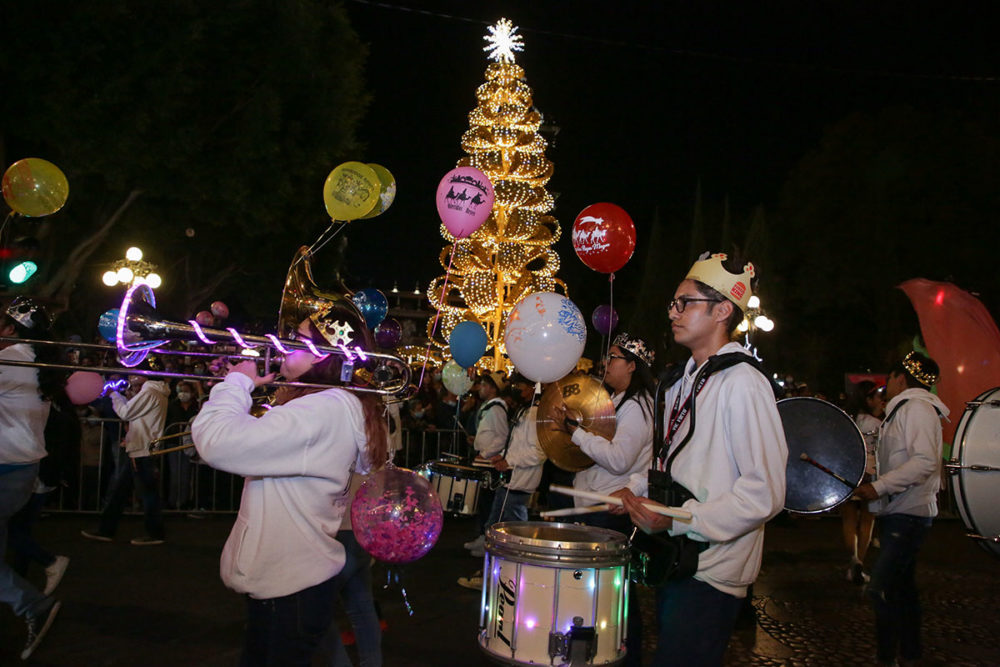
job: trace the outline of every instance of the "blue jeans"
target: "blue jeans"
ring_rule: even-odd
[[[708,584],[691,577],[669,582],[657,589],[657,618],[659,625],[657,647],[652,664],[658,666],[698,667],[721,665],[726,648],[744,600],[722,592]]]
[[[240,663],[240,667],[309,667],[312,663],[312,658],[332,621],[334,610],[334,577],[326,581],[288,596],[261,600],[247,597],[248,619],[243,653]]]
[[[509,490],[504,486],[496,491],[491,511],[484,530],[488,530],[493,524],[503,521],[527,521],[528,517],[527,504],[530,498],[531,494],[527,492]]]
[[[931,518],[901,514],[892,514],[878,517],[880,529],[880,552],[872,571],[867,593],[873,603],[876,618],[877,647],[879,660],[892,661],[898,656],[906,660],[918,660],[921,656],[921,610],[915,576],[916,558],[932,522]]]
[[[138,480],[143,497],[143,506],[145,518],[145,527],[148,537],[163,539],[164,530],[154,462],[150,457],[138,457],[130,459],[123,448],[116,455],[116,468],[114,477],[108,490],[108,498],[100,516],[99,533],[108,536],[114,536],[125,507],[131,497],[134,479]]]
[[[47,568],[55,562],[55,555],[48,551],[37,542],[31,534],[33,527],[40,517],[50,492],[43,493],[32,493],[29,500],[12,518],[8,524],[8,540],[12,555],[11,562],[16,572],[26,577],[29,565],[33,561]]]
[[[37,589],[15,572],[3,557],[7,546],[8,523],[12,516],[26,504],[31,497],[39,466],[34,463],[0,473],[0,601],[10,605],[17,616],[35,615],[45,610],[51,603]]]
[[[364,551],[358,543],[352,530],[341,530],[336,536],[346,550],[346,560],[343,570],[334,577],[334,585],[350,621],[355,637],[361,667],[382,667],[381,630],[372,591],[371,555]],[[330,656],[330,667],[351,667],[351,662],[341,640],[339,630],[334,619],[322,643]]]

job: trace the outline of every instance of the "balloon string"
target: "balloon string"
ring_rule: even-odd
[[[333,219],[330,225],[323,231],[312,245],[308,249],[304,254],[300,255],[292,265],[293,268],[306,257],[317,253],[328,243],[347,227],[347,221],[340,221]],[[337,224],[341,225],[329,237],[324,239],[324,238]]]
[[[449,263],[446,271],[445,278],[439,303],[425,352],[424,359],[418,384],[418,390],[423,386],[423,382],[429,358],[430,351],[433,341],[433,336],[435,335],[441,311],[444,306],[444,301],[447,291],[447,287],[454,255],[457,247],[457,241],[452,244],[452,251],[449,258]]]
[[[7,247],[7,245],[3,238],[5,230],[14,217],[16,213],[15,211],[11,210],[5,218],[2,224],[0,224],[0,247],[5,248]]]
[[[615,312],[613,306],[613,291],[614,272],[609,274],[609,329],[606,341],[602,334],[602,346],[604,354],[603,359],[603,373],[601,381],[603,385],[605,380],[607,371],[608,357],[610,353],[611,341],[611,333],[614,327]]]

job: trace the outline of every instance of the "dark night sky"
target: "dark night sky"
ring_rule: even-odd
[[[755,205],[773,206],[786,175],[802,156],[819,145],[824,127],[856,111],[870,111],[901,104],[962,107],[997,91],[1000,82],[962,79],[997,75],[989,17],[973,5],[894,3],[768,3],[750,8],[741,3],[622,2],[602,3],[585,1],[376,3],[359,1],[345,2],[354,27],[370,47],[367,81],[374,98],[360,133],[369,150],[359,159],[383,163],[395,174],[400,192],[392,209],[380,218],[351,226],[348,260],[354,282],[388,287],[397,278],[407,288],[443,272],[435,262],[442,245],[432,197],[438,180],[463,154],[459,143],[488,63],[482,50],[486,25],[505,15],[521,28],[526,47],[516,60],[524,67],[536,106],[561,128],[555,146],[546,151],[556,168],[548,190],[560,194],[555,212],[565,232],[558,246],[571,290],[605,289],[605,279],[582,266],[573,253],[567,233],[577,213],[590,202],[613,201],[630,212],[638,229],[638,253],[619,275],[627,280],[635,272],[655,210],[670,226],[670,235],[686,247],[696,184],[701,181],[706,201],[730,199],[734,220],[746,220]]]

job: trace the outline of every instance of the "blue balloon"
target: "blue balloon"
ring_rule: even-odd
[[[463,368],[467,368],[476,364],[486,351],[488,340],[485,330],[479,323],[464,321],[454,327],[449,338],[449,343],[454,360]]]
[[[98,326],[99,333],[105,340],[113,343],[116,342],[117,330],[117,322],[119,314],[119,309],[115,308],[107,311],[99,317]]]
[[[369,329],[373,330],[383,321],[387,314],[388,310],[388,302],[383,293],[374,288],[364,288],[354,293],[352,300],[361,312]]]

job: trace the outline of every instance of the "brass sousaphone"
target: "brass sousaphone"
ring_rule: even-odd
[[[589,432],[611,440],[616,432],[616,413],[610,396],[599,380],[591,376],[572,373],[550,384],[544,391],[537,410],[536,426],[539,445],[556,466],[569,472],[579,472],[592,466],[595,462],[573,443],[569,434],[556,428],[549,414],[553,406],[566,405],[568,416],[579,421],[579,427]]]

